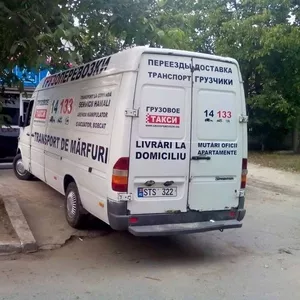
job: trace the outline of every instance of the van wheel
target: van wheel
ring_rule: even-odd
[[[13,162],[13,169],[16,176],[19,180],[29,180],[33,178],[32,174],[28,172],[25,168],[23,163],[21,154],[17,154],[14,159]]]
[[[76,183],[73,182],[68,185],[66,192],[65,201],[65,213],[67,221],[71,227],[72,227],[76,229],[81,229],[85,224],[87,220],[88,214],[84,213],[84,210],[82,206],[80,197]]]

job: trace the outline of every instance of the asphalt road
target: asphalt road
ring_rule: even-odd
[[[247,194],[247,214],[242,229],[175,237],[151,238],[137,238],[127,233],[108,232],[104,235],[93,239],[76,237],[71,239],[60,249],[49,251],[42,251],[32,255],[21,255],[10,257],[0,257],[0,299],[22,300],[33,299],[163,299],[198,299],[213,300],[224,299],[275,300],[279,299],[294,300],[300,298],[300,202],[299,198],[300,188],[292,180],[299,183],[297,175],[288,175],[265,169],[257,169],[250,178]],[[268,180],[268,171],[272,175],[273,181]],[[260,175],[266,173],[265,177]]]

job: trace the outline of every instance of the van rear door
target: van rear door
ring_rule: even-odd
[[[240,188],[243,152],[243,124],[239,123],[239,117],[244,109],[244,98],[241,92],[241,82],[237,66],[231,63],[199,59],[193,59],[194,73],[194,78],[192,94],[191,156],[190,165],[190,180],[188,205],[191,210],[209,211],[210,210],[223,210],[230,209],[238,206],[238,193]]]
[[[244,106],[238,68],[235,64],[219,61],[180,56],[149,54],[143,54],[137,81],[134,108],[139,110],[139,117],[133,118],[131,142],[128,191],[133,195],[132,200],[128,202],[128,209],[131,214],[142,214],[196,211],[225,210],[238,206],[243,154],[243,125],[239,123],[239,118]]]
[[[169,212],[187,212],[187,202],[189,175],[190,138],[191,88],[191,68],[184,69],[185,64],[190,65],[192,58],[161,55],[144,54],[140,66],[136,89],[134,108],[139,110],[139,118],[133,118],[130,155],[129,180],[128,191],[133,194],[133,199],[128,204],[128,209],[131,214],[164,213]],[[179,69],[180,63],[183,68]]]

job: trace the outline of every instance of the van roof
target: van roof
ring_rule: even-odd
[[[84,80],[85,77],[97,76],[104,75],[116,74],[116,73],[132,71],[137,71],[140,63],[141,57],[144,54],[154,54],[171,55],[189,57],[200,58],[210,60],[215,60],[234,64],[238,66],[237,60],[231,58],[201,53],[182,50],[159,48],[152,48],[145,46],[137,46],[100,59],[95,60],[64,71],[51,75],[43,79],[38,86],[37,90],[48,88],[58,85],[64,84],[70,81],[78,80],[79,79]],[[84,77],[77,75],[82,74],[86,73]]]

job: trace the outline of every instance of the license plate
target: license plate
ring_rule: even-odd
[[[139,187],[137,191],[138,197],[139,198],[145,198],[164,197],[176,197],[177,195],[177,187],[167,188],[145,188]]]

